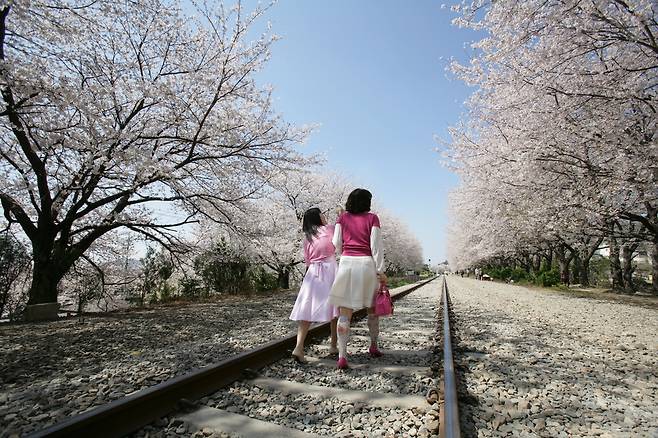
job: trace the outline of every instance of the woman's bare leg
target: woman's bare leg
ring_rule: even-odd
[[[342,316],[346,316],[350,321],[353,313],[353,309],[344,307],[339,307],[339,315]]]
[[[338,318],[335,318],[330,321],[331,334],[330,353],[334,354],[338,352],[337,345],[337,324]]]
[[[348,308],[344,307],[340,307],[339,310],[340,315],[337,322],[337,337],[339,353],[339,358],[347,358],[347,345],[349,337],[350,325],[350,321],[353,313],[353,309]]]
[[[297,340],[296,346],[292,353],[293,355],[298,357],[300,360],[304,360],[304,347],[305,339],[307,335],[310,325],[310,321],[298,321],[298,325]]]
[[[374,307],[369,307],[367,313],[368,311],[368,324],[369,332],[371,340],[370,353],[372,355],[379,355],[381,354],[378,349],[379,323],[379,318],[374,311]]]

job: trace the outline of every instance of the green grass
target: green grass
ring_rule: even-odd
[[[414,283],[414,282],[403,277],[389,277],[387,280],[387,284],[390,289],[392,289],[403,286],[405,285]]]

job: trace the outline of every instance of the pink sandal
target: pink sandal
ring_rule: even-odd
[[[348,363],[346,358],[344,357],[340,357],[337,362],[337,368],[340,369],[347,369],[348,367]]]

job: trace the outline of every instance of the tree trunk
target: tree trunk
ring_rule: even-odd
[[[278,276],[277,280],[278,282],[278,286],[282,289],[289,289],[290,287],[290,269],[286,267],[278,271]]]
[[[581,264],[579,274],[579,281],[582,286],[590,286],[589,269],[591,257],[589,258],[581,259]]]
[[[4,293],[4,290],[3,293],[0,293],[0,317],[4,314],[4,310],[8,300],[9,293]]]
[[[569,270],[570,260],[565,260],[558,258],[558,261],[560,273],[560,282],[566,285],[570,285],[570,274]]]
[[[557,258],[560,271],[560,280],[562,284],[569,285],[570,283],[570,270],[569,270],[571,262],[574,256],[574,253],[568,249],[566,245],[562,244],[556,248],[555,253],[556,258]],[[567,257],[567,252],[571,253]]]
[[[658,295],[658,239],[651,242],[650,247],[649,254],[651,258],[651,290],[654,295]]]
[[[658,227],[658,206],[653,205],[648,202],[645,202],[645,206],[647,211],[647,219],[653,227],[649,227],[645,226],[649,232],[653,231],[653,241],[649,245],[650,247],[648,252],[649,254],[652,266],[652,290],[653,294],[658,295],[658,237],[657,233]],[[658,169],[654,168],[653,179],[654,183],[658,182]]]
[[[621,249],[622,276],[624,292],[629,293],[633,293],[635,289],[632,279],[633,273],[635,269],[632,264],[632,256],[637,246],[636,244],[622,244]]]
[[[610,236],[608,239],[609,242],[610,254],[609,258],[610,262],[610,267],[612,283],[612,289],[619,291],[623,290],[623,282],[621,265],[620,256],[620,249],[618,244],[616,238]]]
[[[50,227],[44,225],[45,229],[32,239],[32,255],[33,261],[31,285],[29,291],[28,305],[51,303],[57,302],[58,296],[58,288],[59,284],[74,263],[81,255],[81,253],[65,252],[65,239],[61,238],[57,240],[54,232],[52,232]]]
[[[533,259],[531,255],[527,254],[524,256],[523,262],[524,260],[524,269],[528,274],[531,272],[533,263]]]
[[[57,302],[58,294],[58,286],[63,276],[62,270],[58,263],[52,261],[48,256],[44,256],[34,251],[34,261],[32,273],[32,279],[29,294],[28,305],[31,305]]]
[[[83,312],[84,304],[85,304],[83,299],[82,292],[78,297],[78,304],[77,308],[78,312],[78,322],[83,324],[84,320]]]
[[[599,248],[604,238],[600,237],[598,238],[587,238],[584,247],[581,247],[576,256],[579,258],[579,268],[578,277],[579,281],[582,286],[590,286],[589,269],[591,259]]]
[[[534,254],[532,260],[532,270],[534,274],[536,274],[540,272],[541,268],[541,255],[539,254]]]
[[[579,279],[581,278],[581,274],[583,270],[583,262],[578,252],[575,252],[572,261],[573,261],[571,273],[571,278],[575,279]]]

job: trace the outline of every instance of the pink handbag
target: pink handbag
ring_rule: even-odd
[[[374,304],[375,312],[376,316],[392,316],[394,308],[390,295],[388,287],[384,284],[381,284],[375,296]]]

